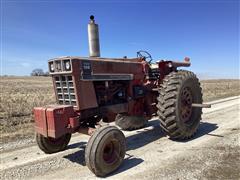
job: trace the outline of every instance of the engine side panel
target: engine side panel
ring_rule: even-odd
[[[83,81],[81,80],[82,72],[81,61],[72,60],[73,68],[73,75],[74,83],[76,91],[77,101],[77,108],[78,110],[82,110],[92,108],[97,108],[98,106],[94,86],[92,81]],[[90,71],[89,73],[91,73]]]
[[[101,107],[111,105],[123,103],[128,103],[128,101],[137,101],[134,96],[133,90],[133,85],[143,85],[146,74],[142,62],[138,62],[135,60],[131,61],[127,59],[121,60],[106,59],[76,58],[72,58],[68,57],[67,59],[69,59],[72,67],[68,74],[66,71],[60,72],[65,67],[60,67],[56,73],[52,72],[53,77],[53,81],[58,81],[58,83],[55,82],[55,90],[58,102],[62,100],[60,104],[68,104],[73,105],[75,110],[79,111]],[[58,63],[64,65],[65,59],[57,59]],[[64,81],[60,82],[62,76],[64,76],[63,80]],[[65,85],[66,87],[61,88],[60,89],[61,85]],[[132,105],[136,103],[131,102]],[[61,60],[64,63],[60,63]],[[132,106],[130,106],[130,112]],[[66,81],[68,83],[66,86]]]

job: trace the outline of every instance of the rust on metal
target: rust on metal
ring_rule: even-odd
[[[187,87],[183,88],[183,89],[181,93],[181,108],[180,106],[181,117],[184,123],[185,122],[186,122],[190,120],[191,119],[192,111],[192,106],[191,108],[192,101],[193,99],[192,94],[189,88]]]
[[[202,108],[210,108],[211,104],[198,104],[192,102],[202,102],[201,91],[198,80],[194,74],[190,72],[179,72],[178,67],[190,67],[190,58],[185,57],[183,61],[163,60],[152,63],[152,56],[147,52],[142,50],[138,52],[136,58],[102,58],[100,56],[100,47],[98,29],[98,25],[95,23],[94,16],[91,16],[88,26],[89,46],[89,57],[70,56],[55,58],[48,61],[49,74],[51,75],[57,104],[49,106],[34,108],[35,128],[38,136],[37,141],[43,151],[49,153],[57,152],[62,150],[67,147],[72,134],[77,132],[92,136],[87,147],[91,149],[85,153],[96,153],[91,158],[91,165],[97,162],[93,161],[98,155],[102,151],[104,161],[111,166],[94,165],[94,167],[112,168],[114,161],[124,157],[125,151],[124,135],[117,129],[113,130],[106,128],[102,124],[116,121],[116,124],[123,129],[134,129],[144,127],[147,121],[157,114],[159,115],[160,125],[168,134],[174,138],[189,138],[195,129],[199,123],[192,123],[192,120],[197,122],[200,120]],[[95,148],[100,147],[100,151],[92,152],[92,142]],[[118,136],[122,142],[121,147],[114,137]],[[107,140],[102,132],[107,133],[112,141]],[[50,143],[56,140],[60,139],[62,143]],[[115,156],[116,152],[120,153],[122,149],[124,153]],[[190,134],[180,132],[180,130],[184,132],[190,130]],[[121,161],[116,161],[118,167]],[[168,115],[164,112],[170,112],[172,113]],[[183,123],[179,124],[179,118]],[[98,138],[103,134],[104,138]],[[58,144],[59,148],[53,147]],[[99,142],[102,146],[95,144]],[[96,141],[91,140],[96,137]],[[47,146],[48,142],[52,146]],[[93,136],[93,132],[97,133]],[[100,171],[96,168],[96,172]]]

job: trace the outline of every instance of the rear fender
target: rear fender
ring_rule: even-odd
[[[178,67],[189,67],[191,65],[190,60],[190,58],[186,57],[185,57],[183,62],[175,61],[166,61],[162,60],[158,62],[157,61],[160,73],[160,80],[161,80],[168,74],[173,71],[176,71]]]

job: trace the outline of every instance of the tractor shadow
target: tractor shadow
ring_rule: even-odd
[[[144,160],[140,158],[135,157],[132,155],[126,153],[125,160],[124,158],[123,162],[117,170],[113,172],[106,176],[106,177],[110,177],[121,173],[134,167],[135,167],[143,162]]]
[[[196,133],[191,139],[181,140],[173,140],[180,143],[186,143],[194,140],[206,135],[211,136],[220,137],[224,137],[224,136],[211,133],[213,131],[217,129],[218,129],[219,126],[217,124],[205,122],[200,122],[198,129]]]
[[[136,134],[126,137],[126,141],[127,147],[126,151],[133,150],[144,146],[164,136],[164,134],[159,125],[158,120],[152,120],[154,121],[150,121],[146,127],[142,129],[136,130]],[[87,143],[88,142],[77,142],[79,143],[70,144],[67,149],[76,149],[76,148],[80,149],[80,150],[71,154],[69,154],[63,157],[75,163],[77,163],[84,166],[86,165],[84,155],[85,157],[85,150]],[[138,158],[134,158],[133,156],[129,155],[126,154],[123,164],[127,165],[124,169],[128,166],[128,170],[131,166],[134,166],[144,161]],[[154,128],[150,129],[146,128],[151,126]]]
[[[65,158],[74,163],[77,163],[83,166],[87,165],[85,163],[85,150],[87,142],[78,142],[80,143],[75,143],[68,146],[68,149],[74,149],[79,148],[80,150],[71,154],[69,154],[63,157],[64,158]]]
[[[156,120],[149,121],[147,127],[134,131],[137,132],[133,135],[130,135],[126,137],[127,149],[125,158],[122,164],[118,169],[118,170],[108,175],[107,177],[109,177],[123,172],[137,166],[143,162],[144,162],[144,160],[140,158],[134,156],[127,153],[128,151],[133,150],[140,148],[161,138],[166,136],[166,135],[159,125],[159,120],[155,119]],[[85,154],[86,142],[81,142],[79,143],[75,143],[68,146],[68,149],[74,149],[79,148],[80,150],[71,154],[69,154],[63,157],[67,159],[72,162],[77,163],[83,166],[85,166],[86,165],[85,160]],[[214,124],[206,122],[201,122],[199,126],[199,128],[197,132],[193,138],[189,140],[180,141],[178,142],[185,143],[201,137],[205,135],[209,135],[213,136],[222,137],[222,136],[210,133],[218,128],[217,124]]]
[[[200,122],[199,128],[198,128],[197,132],[194,137],[190,139],[190,141],[201,137],[202,136],[206,135],[219,137],[223,137],[223,136],[215,134],[212,134],[211,132],[217,129],[218,129],[219,126],[217,124],[205,122]]]
[[[158,120],[151,120],[153,121],[149,121],[148,125],[144,128],[137,130],[136,129],[136,134],[126,137],[127,147],[127,151],[130,150],[132,150],[140,148],[163,137],[166,136],[166,135],[161,128]],[[148,127],[154,127],[150,129]]]

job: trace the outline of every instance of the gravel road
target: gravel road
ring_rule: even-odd
[[[212,102],[212,108],[203,110],[204,114],[198,132],[194,138],[188,141],[180,142],[170,140],[165,136],[160,127],[157,119],[152,119],[149,123],[148,127],[138,130],[130,132],[124,132],[127,139],[127,151],[124,162],[117,171],[107,177],[109,179],[167,179],[240,179],[240,96],[234,97]],[[84,150],[89,136],[76,134],[72,138],[69,146],[67,150],[56,154],[47,155],[40,151],[36,144],[31,140],[20,140],[20,143],[4,144],[0,150],[0,179],[98,179],[88,169],[85,164],[84,157]]]

